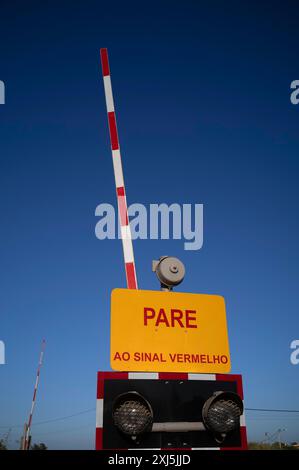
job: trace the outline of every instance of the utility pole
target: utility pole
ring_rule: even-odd
[[[286,431],[286,429],[278,429],[277,434],[278,432],[278,438],[279,446],[280,450],[282,448],[281,437],[281,433]]]

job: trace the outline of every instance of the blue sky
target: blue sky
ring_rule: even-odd
[[[200,251],[184,251],[182,240],[137,240],[134,245],[139,288],[157,290],[158,284],[151,270],[151,260],[165,254],[179,257],[186,264],[186,279],[177,291],[222,294],[226,300],[233,373],[243,373],[246,407],[299,409],[298,387],[299,367],[290,364],[290,342],[299,337],[298,304],[298,189],[299,107],[290,103],[290,82],[299,78],[298,53],[298,8],[295,2],[214,1],[108,2],[65,0],[61,2],[1,1],[0,30],[0,78],[6,85],[6,104],[0,107],[0,204],[1,208],[0,255],[1,259],[0,338],[5,342],[7,364],[0,367],[0,435],[12,428],[9,446],[14,447],[29,413],[41,340],[45,336],[47,343],[34,423],[88,411],[69,419],[33,426],[33,441],[44,441],[52,448],[94,448],[96,371],[109,369],[109,314],[110,292],[115,287],[126,287],[120,240],[100,241],[95,237],[95,207],[102,202],[115,204],[115,190],[99,54],[100,47],[108,48],[128,199],[128,203],[204,203],[204,245]],[[285,440],[299,440],[299,415],[247,412],[249,439],[262,439],[265,433],[286,427]]]

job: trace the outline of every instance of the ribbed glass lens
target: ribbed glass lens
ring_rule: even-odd
[[[121,404],[115,409],[113,417],[115,425],[124,433],[132,436],[140,434],[147,430],[147,428],[151,425],[152,421],[152,414],[150,409],[144,404],[139,401],[131,400],[127,400]]]
[[[226,433],[234,430],[239,426],[240,418],[242,411],[237,403],[231,400],[226,400],[220,399],[211,404],[208,410],[206,418],[206,422],[209,428],[218,433]]]

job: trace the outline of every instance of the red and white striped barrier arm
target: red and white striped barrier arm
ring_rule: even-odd
[[[32,418],[35,405],[38,386],[39,382],[40,372],[43,360],[43,358],[45,347],[45,340],[43,340],[42,343],[39,362],[37,371],[37,375],[35,384],[31,409],[27,426],[27,430],[25,440],[25,450],[29,450],[29,446],[30,440],[29,442],[30,436],[30,431],[32,422]]]
[[[126,274],[127,286],[130,289],[138,289],[137,281],[131,233],[129,222],[125,187],[122,167],[122,163],[118,136],[112,89],[108,55],[107,49],[100,49],[106,103],[107,110],[113,162],[115,180],[117,197],[119,218],[120,224]]]

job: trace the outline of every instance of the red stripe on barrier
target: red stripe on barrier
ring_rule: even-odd
[[[133,262],[128,262],[130,263],[125,263],[126,276],[127,280],[127,285],[129,289],[137,289],[137,280],[136,275],[135,266]]]
[[[123,196],[118,196],[118,205],[120,224],[122,227],[127,226],[128,226],[129,223],[128,218],[127,206],[126,202],[126,198]]]
[[[216,374],[216,380],[223,381],[232,381],[237,383],[237,392],[240,397],[242,400],[244,399],[242,381],[242,376],[240,375],[236,375],[220,374]]]
[[[242,450],[246,450],[248,449],[247,438],[247,431],[245,426],[243,426],[240,428],[241,440],[241,444]]]
[[[108,53],[106,48],[102,48],[100,51],[101,61],[103,76],[111,75],[110,74],[109,64],[108,57]]]
[[[128,379],[129,375],[129,373],[127,372],[117,372],[109,371],[107,372],[98,372],[98,383],[99,385],[99,381],[109,379],[118,379],[123,380]]]
[[[241,428],[240,426],[240,431],[241,445],[238,447],[220,447],[220,450],[223,451],[232,451],[239,450],[241,451],[246,450],[248,449],[247,440],[247,436],[246,427],[242,426]]]
[[[125,191],[124,187],[117,187],[116,189],[118,197],[119,196],[125,196]]]
[[[102,450],[103,448],[103,428],[96,428],[96,432],[95,445],[96,450]]]
[[[119,149],[119,145],[117,129],[115,113],[113,112],[108,112],[108,118],[110,137],[112,150],[116,150]]]
[[[188,380],[188,373],[165,373],[163,372],[158,374],[159,379],[164,380]]]
[[[103,399],[104,397],[104,380],[99,377],[99,375],[98,374],[97,391],[97,399]]]

